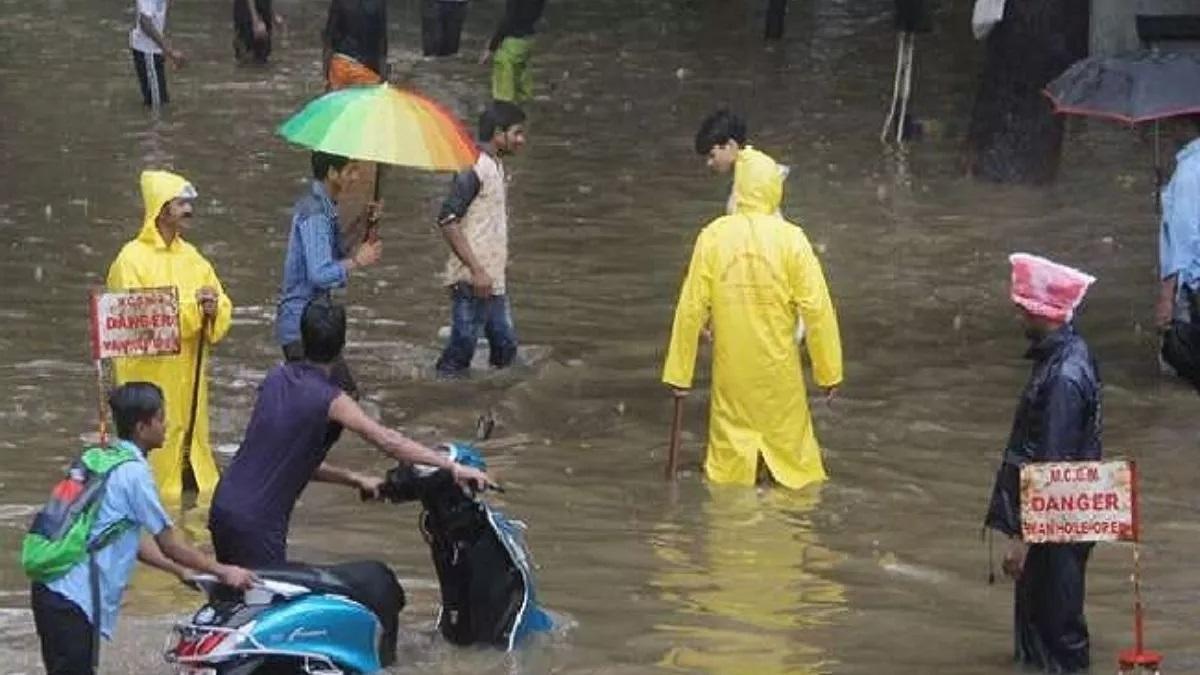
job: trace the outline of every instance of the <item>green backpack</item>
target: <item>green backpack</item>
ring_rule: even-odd
[[[106,487],[108,477],[117,466],[138,458],[138,451],[122,447],[101,448],[94,447],[86,450],[68,469],[64,478],[56,484],[46,505],[38,512],[22,542],[21,562],[26,575],[36,582],[51,581],[67,573],[72,567],[87,560],[89,555],[105,547],[134,524],[121,520],[88,543]]]

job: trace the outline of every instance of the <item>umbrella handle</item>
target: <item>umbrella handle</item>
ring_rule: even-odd
[[[372,201],[379,202],[381,198],[381,186],[384,173],[385,165],[381,163],[376,163],[376,167]],[[370,241],[377,238],[378,226],[378,222],[369,222],[364,229],[363,242]]]

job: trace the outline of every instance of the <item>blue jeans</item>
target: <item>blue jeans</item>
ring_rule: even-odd
[[[450,287],[452,302],[452,324],[450,338],[436,365],[439,375],[450,376],[465,374],[469,369],[481,331],[486,336],[489,346],[489,362],[493,367],[502,368],[511,364],[516,357],[518,344],[507,296],[495,295],[488,298],[475,298],[471,285],[465,282],[459,282]]]

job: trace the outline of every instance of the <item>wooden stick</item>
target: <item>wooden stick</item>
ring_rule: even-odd
[[[94,360],[97,379],[98,405],[99,439],[99,447],[107,447],[107,430],[106,401],[102,361],[99,358]]]
[[[202,317],[201,329],[199,334],[195,366],[188,426],[184,435],[182,448],[183,456],[183,474],[185,487],[188,483],[187,478],[191,474],[191,482],[198,487],[194,473],[191,469],[191,452],[198,410],[200,381],[202,374],[202,366],[208,329],[210,321],[207,317]]]
[[[674,395],[674,408],[670,434],[665,476],[666,480],[674,480],[676,475],[679,450],[681,442],[681,432],[684,396]]]

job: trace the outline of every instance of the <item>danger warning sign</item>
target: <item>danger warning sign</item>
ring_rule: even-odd
[[[91,331],[93,359],[102,359],[115,357],[146,356],[178,354],[180,349],[179,305],[177,289],[173,287],[160,287],[94,293],[91,302]]]
[[[1030,543],[1065,542],[1129,541],[1135,537],[1133,474],[1129,461],[1096,462],[1030,463],[1021,468],[1021,520],[1024,541]]]

